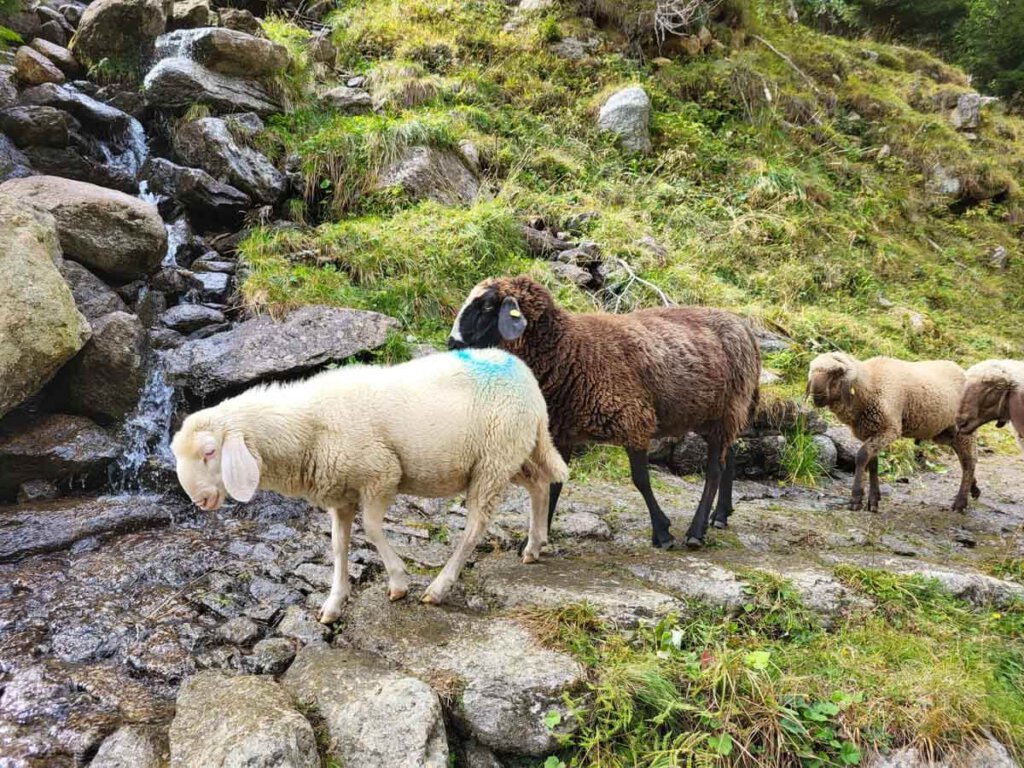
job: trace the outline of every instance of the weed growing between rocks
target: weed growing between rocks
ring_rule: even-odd
[[[845,766],[862,764],[866,754],[911,745],[935,759],[995,736],[1019,756],[1024,748],[1024,603],[976,607],[947,595],[934,580],[846,566],[835,569],[838,579],[875,607],[839,617],[827,628],[783,579],[749,572],[746,602],[734,613],[694,604],[684,617],[672,616],[627,634],[599,620],[595,611],[585,604],[530,612],[525,617],[541,642],[567,651],[587,667],[591,676],[586,692],[572,699],[578,728],[547,766],[615,766],[725,765],[730,766]]]

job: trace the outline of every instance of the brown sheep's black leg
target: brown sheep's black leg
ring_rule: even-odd
[[[733,513],[733,502],[732,498],[733,484],[735,477],[735,446],[731,445],[728,449],[725,466],[720,485],[715,513],[712,521],[715,528],[724,529],[728,527],[728,517]]]
[[[976,460],[976,449],[973,436],[956,435],[951,442],[952,446],[960,462],[962,472],[961,483],[952,507],[954,511],[966,512],[968,504],[968,493],[976,499],[981,495],[975,480]]]
[[[863,499],[864,495],[863,484],[863,479],[864,471],[871,459],[866,447],[862,446],[858,452],[854,477],[852,493],[849,508],[855,511],[863,509]]]
[[[555,510],[563,487],[563,483],[551,483],[549,492],[548,528],[550,532],[552,526]]]
[[[869,483],[868,506],[868,511],[874,512],[878,512],[881,496],[878,471],[879,463],[877,454],[869,463]]]
[[[707,527],[712,505],[718,492],[722,477],[723,470],[722,451],[722,442],[720,437],[710,436],[707,438],[708,448],[708,467],[706,472],[704,489],[701,498],[687,534],[686,543],[687,547],[696,548],[702,546]]]
[[[641,494],[648,508],[651,520],[652,530],[652,545],[659,548],[670,548],[675,540],[669,531],[670,521],[661,509],[651,489],[648,466],[648,455],[646,449],[632,449],[626,448],[630,463],[632,481]]]

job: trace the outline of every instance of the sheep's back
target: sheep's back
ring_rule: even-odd
[[[921,439],[928,439],[954,427],[960,397],[966,380],[964,369],[950,361],[929,361],[911,362],[887,358],[874,358],[865,361],[883,401],[887,399],[893,402],[900,414],[903,436]]]

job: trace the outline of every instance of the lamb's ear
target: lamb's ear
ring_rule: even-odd
[[[521,311],[517,300],[511,296],[504,299],[499,310],[498,319],[498,329],[502,338],[507,341],[512,341],[519,338],[526,330],[527,322]]]
[[[234,433],[229,433],[224,440],[222,448],[221,471],[225,488],[234,499],[243,502],[250,501],[258,487],[260,478],[259,465],[247,448],[241,435]]]

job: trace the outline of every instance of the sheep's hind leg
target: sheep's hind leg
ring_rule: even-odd
[[[498,491],[470,492],[467,499],[468,517],[466,526],[454,552],[438,575],[428,587],[421,599],[423,603],[436,605],[442,603],[461,572],[465,564],[485,530],[493,509],[500,497],[500,488]]]
[[[341,615],[343,605],[349,597],[351,592],[348,568],[348,555],[351,533],[351,528],[355,513],[355,506],[328,508],[332,524],[332,539],[333,573],[331,591],[321,610],[318,618],[321,623],[328,624],[338,619]]]
[[[877,455],[870,460],[868,465],[869,475],[868,511],[876,513],[879,509],[881,494],[879,480],[879,460]]]
[[[960,486],[952,506],[953,511],[966,512],[968,504],[968,493],[975,499],[980,498],[980,490],[975,481],[976,459],[976,445],[974,436],[967,436],[957,435],[950,440],[952,447],[960,462],[962,473]]]
[[[549,506],[549,489],[548,484],[528,481],[518,483],[527,488],[530,494],[531,502],[531,513],[529,533],[527,543],[521,554],[523,562],[527,564],[539,562],[542,548],[547,544],[549,532],[545,515]]]
[[[699,548],[703,543],[712,506],[720,486],[723,470],[722,440],[720,436],[712,434],[706,437],[708,448],[708,465],[703,492],[686,537],[686,545],[690,548]]]
[[[728,527],[728,519],[733,511],[733,484],[735,477],[736,466],[735,445],[730,445],[727,453],[725,466],[720,485],[717,503],[713,519],[713,526],[719,529],[724,529]]]
[[[372,496],[364,499],[363,523],[366,535],[378,551],[382,559],[389,578],[389,588],[388,597],[392,602],[405,597],[408,591],[408,576],[403,561],[391,547],[383,530],[383,520],[391,501],[391,496]]]
[[[652,546],[659,548],[670,548],[675,544],[675,539],[669,531],[670,521],[660,507],[651,489],[648,464],[648,454],[646,448],[626,448],[627,454],[629,458],[632,481],[642,496],[648,509],[651,521],[652,531]]]

